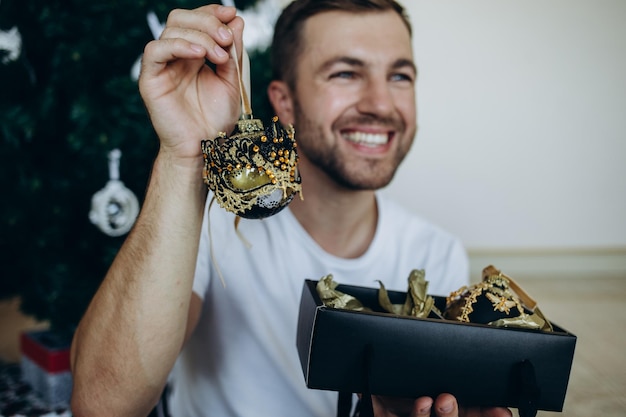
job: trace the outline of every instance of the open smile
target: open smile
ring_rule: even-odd
[[[388,132],[380,133],[376,133],[357,131],[350,131],[348,132],[343,132],[342,137],[347,140],[354,143],[370,147],[375,147],[387,144],[390,140],[393,134]]]

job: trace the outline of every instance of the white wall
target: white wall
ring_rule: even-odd
[[[461,237],[469,250],[510,249],[626,248],[626,0],[575,0],[521,1],[482,0],[467,1],[403,0],[414,23],[415,54],[419,70],[418,99],[420,128],[413,149],[387,191],[406,205]]]

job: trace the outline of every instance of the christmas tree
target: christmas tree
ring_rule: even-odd
[[[134,2],[121,2],[113,0],[31,2],[16,0],[1,0],[0,5],[0,174],[6,198],[1,206],[0,259],[3,269],[0,285],[0,298],[21,296],[21,311],[42,320],[48,320],[53,330],[70,336],[125,238],[106,236],[89,221],[91,197],[109,181],[107,154],[113,149],[121,149],[120,179],[141,200],[159,143],[145,111],[132,70],[145,45],[156,36],[148,21],[151,15],[163,23],[172,8],[194,8],[210,2],[185,0],[171,1],[141,0]],[[256,117],[266,119],[271,116],[265,92],[270,73],[268,50],[260,48],[251,50],[253,110]],[[257,1],[236,1],[239,10],[259,11]]]

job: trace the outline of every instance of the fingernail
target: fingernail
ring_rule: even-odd
[[[218,30],[218,35],[221,39],[226,41],[230,39],[232,35],[231,31],[225,27],[223,26],[221,26]]]
[[[439,411],[443,413],[449,413],[453,410],[453,406],[451,405],[446,405],[439,407]]]
[[[425,407],[419,410],[420,415],[421,414],[425,414],[430,413],[431,407],[429,406],[427,407]]]
[[[214,50],[214,52],[218,57],[223,58],[228,56],[227,52],[218,45],[215,45]]]

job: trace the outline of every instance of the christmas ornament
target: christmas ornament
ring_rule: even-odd
[[[0,31],[0,51],[5,51],[6,55],[0,54],[2,64],[7,64],[13,61],[16,61],[20,55],[22,47],[22,40],[21,35],[17,27],[14,27],[7,31]]]
[[[133,225],[139,212],[139,205],[136,197],[119,179],[119,165],[122,152],[118,149],[113,149],[109,154],[109,175],[110,179],[104,188],[96,193],[92,198],[91,210],[89,214],[90,221],[98,227],[101,231],[109,236],[119,236],[128,232]]]
[[[296,150],[295,131],[292,125],[284,127],[279,123],[278,118],[274,117],[265,129],[261,120],[253,118],[250,102],[249,60],[244,50],[241,69],[239,65],[236,50],[233,43],[231,54],[236,64],[239,79],[242,108],[242,114],[233,133],[229,136],[222,131],[216,139],[202,141],[201,146],[205,162],[203,173],[203,179],[221,207],[243,218],[256,219],[268,217],[279,212],[291,202],[297,192],[301,194],[301,181],[297,167],[298,158]]]
[[[463,287],[452,293],[447,299],[444,318],[464,322],[481,323],[501,327],[519,327],[552,331],[552,326],[539,309],[536,303],[513,279],[491,265],[483,269],[483,277],[482,281],[469,287]]]

